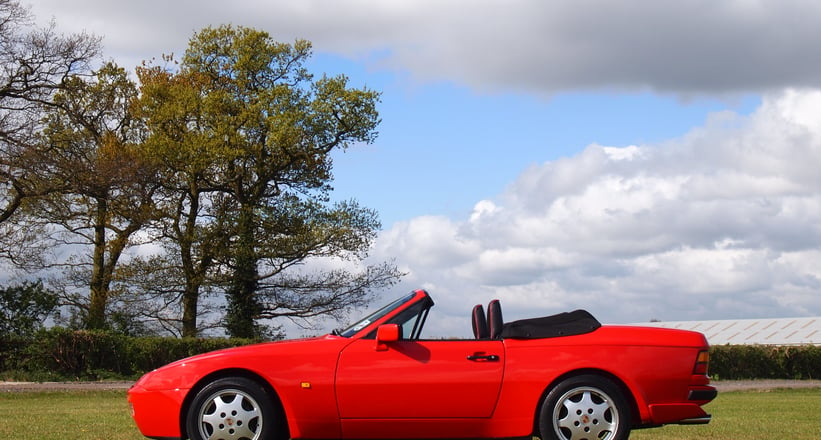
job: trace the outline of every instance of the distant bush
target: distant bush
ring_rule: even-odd
[[[109,331],[70,330],[58,327],[39,331],[32,336],[7,333],[0,336],[0,379],[13,379],[42,381],[51,380],[79,380],[134,379],[144,373],[179,359],[219,349],[249,344],[257,341],[244,339],[206,338],[131,337]],[[750,379],[821,379],[821,347],[813,346],[724,345],[711,347],[710,375],[714,378],[727,380]]]
[[[17,285],[0,287],[0,337],[12,335],[31,335],[41,328],[44,320],[50,316],[57,306],[57,294],[43,286],[41,281],[27,282]]]
[[[189,338],[131,337],[109,331],[99,331],[73,330],[58,327],[37,332],[33,337],[7,334],[0,336],[0,371],[7,372],[4,376],[14,375],[18,378],[34,378],[31,380],[95,380],[121,378],[133,378],[173,361],[198,354],[225,348],[249,344],[257,341],[242,339],[210,338]]]
[[[710,375],[715,378],[728,380],[747,379],[821,379],[821,347],[812,345],[793,346],[737,345],[711,346]]]

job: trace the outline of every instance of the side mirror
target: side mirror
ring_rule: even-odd
[[[386,351],[388,348],[387,343],[395,342],[400,340],[401,327],[397,324],[386,324],[378,327],[376,337],[376,351]]]

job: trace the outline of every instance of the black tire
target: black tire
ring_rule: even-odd
[[[206,386],[196,394],[188,410],[185,421],[188,436],[192,440],[222,439],[227,440],[261,440],[275,439],[280,432],[280,426],[283,421],[276,410],[273,397],[258,383],[250,379],[239,377],[217,379]]]
[[[631,425],[630,408],[620,389],[611,381],[600,376],[592,375],[581,375],[563,380],[547,394],[541,409],[539,427],[542,440],[626,440],[629,436]]]

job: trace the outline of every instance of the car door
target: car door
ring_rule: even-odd
[[[448,418],[486,418],[492,415],[499,395],[505,361],[504,344],[497,340],[401,340],[379,345],[375,339],[360,339],[351,343],[340,353],[336,376],[337,402],[341,419],[425,419]]]

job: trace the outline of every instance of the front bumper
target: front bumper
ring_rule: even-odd
[[[180,413],[183,400],[188,391],[187,389],[160,390],[147,390],[137,384],[128,391],[128,401],[131,408],[132,417],[140,431],[146,437],[160,439],[168,439],[181,438]]]

